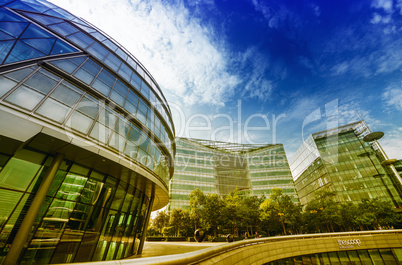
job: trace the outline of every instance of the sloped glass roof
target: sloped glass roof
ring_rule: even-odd
[[[12,63],[45,56],[77,52],[79,51],[70,45],[41,28],[3,8],[0,8],[0,65],[3,64]]]

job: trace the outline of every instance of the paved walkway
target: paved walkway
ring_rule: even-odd
[[[129,258],[136,258],[151,257],[167,255],[180,254],[198,250],[226,243],[227,242],[200,242],[202,243],[194,242],[151,242],[145,241],[142,255]]]

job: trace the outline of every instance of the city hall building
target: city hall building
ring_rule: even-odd
[[[298,201],[294,186],[292,177],[284,149],[282,144],[257,145],[253,144],[242,144],[214,141],[185,138],[176,138],[176,144],[175,171],[170,183],[170,194],[169,211],[176,208],[185,209],[189,207],[189,196],[192,191],[198,188],[206,194],[217,194],[223,197],[236,190],[245,196],[266,196],[268,199],[273,188],[281,188],[284,193],[292,197],[294,201]]]
[[[0,264],[41,264],[120,259],[141,253],[151,212],[167,205],[169,199],[168,184],[172,175],[175,150],[174,137],[174,128],[169,107],[156,81],[135,57],[104,33],[87,22],[44,0],[2,0],[0,6]]]
[[[369,128],[364,121],[360,121],[310,135],[290,159],[290,166],[294,178],[296,190],[301,204],[304,205],[316,199],[317,192],[321,190],[336,191],[336,200],[341,202],[350,201],[358,204],[363,199],[369,199],[378,198],[382,200],[391,202],[396,208],[402,208],[401,177],[396,168],[400,169],[400,162],[395,159],[389,159],[377,141],[384,134],[380,132],[371,132]]]

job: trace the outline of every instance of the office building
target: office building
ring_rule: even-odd
[[[110,37],[84,20],[44,0],[2,0],[0,4],[0,231],[0,264],[40,264],[78,262],[119,259],[141,253],[150,212],[168,205],[168,183],[172,174],[175,149],[174,138],[174,128],[169,107],[156,81],[137,59]]]
[[[321,190],[336,191],[336,200],[340,202],[347,201],[358,203],[363,199],[381,198],[381,200],[390,201],[396,207],[401,207],[402,203],[400,189],[400,179],[387,161],[390,161],[382,151],[381,147],[377,141],[383,134],[378,132],[372,134],[364,121],[360,121],[310,135],[292,157],[290,160],[290,164],[300,202],[303,206],[316,199],[317,192]]]
[[[273,188],[279,188],[283,189],[284,193],[293,197],[294,201],[297,201],[294,185],[284,149],[282,144],[259,145],[247,144],[240,144],[224,142],[203,140],[184,138],[176,138],[176,146],[175,171],[173,177],[170,182],[170,196],[169,211],[175,208],[180,208],[185,209],[189,208],[189,196],[192,191],[198,188],[206,194],[217,194],[223,197],[229,194],[237,189],[244,196],[252,195],[259,196],[264,196],[268,198]]]

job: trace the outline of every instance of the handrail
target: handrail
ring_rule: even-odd
[[[284,236],[279,236],[245,240],[224,244],[196,251],[181,254],[160,256],[156,257],[140,258],[97,262],[73,263],[76,265],[121,265],[125,264],[140,265],[149,265],[153,264],[164,265],[184,265],[195,264],[205,260],[210,259],[216,256],[245,247],[269,243],[284,241],[317,238],[330,238],[342,236],[356,236],[360,235],[365,236],[371,235],[392,234],[402,234],[402,229],[397,229],[393,230],[385,230],[363,231],[350,232],[330,233],[308,234]]]

